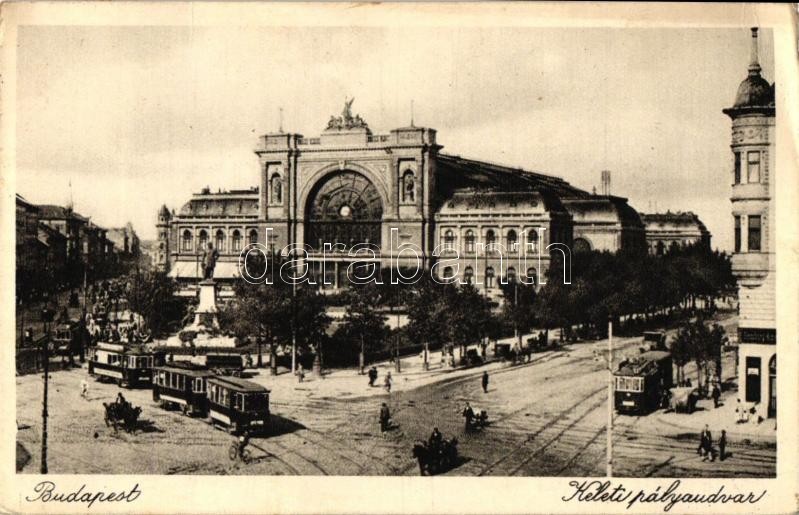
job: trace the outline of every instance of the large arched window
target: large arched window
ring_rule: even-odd
[[[495,275],[493,267],[488,267],[485,271],[485,282],[486,288],[490,289],[494,287],[494,279]]]
[[[573,241],[573,250],[575,253],[580,252],[589,252],[591,249],[591,245],[586,239],[582,238],[575,238]]]
[[[322,249],[325,243],[333,244],[342,243],[348,247],[361,243],[368,243],[380,246],[383,210],[381,197],[375,185],[361,174],[350,171],[342,171],[330,175],[323,179],[314,187],[306,207],[306,243],[315,249]]]
[[[534,267],[530,267],[529,269],[528,267],[526,274],[527,278],[527,282],[533,286],[537,286],[537,272],[535,268]]]
[[[467,284],[473,284],[474,280],[474,272],[472,267],[471,266],[467,266],[464,271],[464,282]]]
[[[517,235],[516,231],[511,229],[508,232],[506,237],[507,247],[510,252],[517,252]]]
[[[448,282],[452,281],[454,278],[453,271],[452,267],[448,266],[443,269],[443,273],[441,277],[442,281]]]
[[[232,234],[232,251],[237,252],[241,251],[242,238],[239,230],[234,230]]]
[[[473,230],[466,230],[465,236],[466,252],[473,253],[475,248],[475,238]]]
[[[496,242],[496,236],[494,231],[490,229],[486,232],[486,251],[489,252],[495,252],[493,251],[497,250],[492,248],[493,246]]]
[[[277,205],[282,204],[282,179],[279,173],[274,173],[271,178],[270,182],[271,194],[271,203]]]
[[[215,243],[216,249],[220,252],[222,252],[225,247],[225,236],[224,232],[220,229],[221,230],[217,230],[215,237]]]
[[[259,242],[258,241],[258,234],[257,230],[253,229],[249,231],[249,244],[254,245]]]
[[[182,251],[192,251],[192,242],[193,238],[190,230],[186,229],[183,233],[182,238]]]
[[[529,251],[534,253],[538,252],[539,236],[537,228],[528,229],[527,237],[528,249]]]
[[[208,234],[205,230],[201,230],[199,234],[198,245],[199,250],[204,250],[207,246],[208,238]]]
[[[506,282],[509,284],[515,284],[517,281],[517,276],[516,271],[514,267],[510,267],[507,269]]]
[[[455,238],[453,231],[449,229],[445,231],[444,240],[444,246],[445,250],[454,250],[454,246]]]

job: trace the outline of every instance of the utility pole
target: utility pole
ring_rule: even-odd
[[[608,367],[608,390],[607,413],[607,462],[606,477],[612,477],[612,465],[613,461],[612,442],[613,418],[614,403],[613,402],[613,392],[614,388],[613,381],[613,346],[612,342],[613,334],[613,321],[611,315],[608,322],[608,357],[607,361]]]
[[[400,354],[400,335],[399,331],[400,327],[400,315],[398,310],[396,313],[397,318],[396,337],[395,336],[396,345],[395,369],[397,373],[401,373]]]
[[[45,326],[45,336],[42,340],[43,365],[44,371],[43,379],[44,383],[42,411],[42,436],[41,457],[40,474],[48,474],[47,457],[47,442],[48,434],[47,430],[48,408],[48,393],[49,371],[49,354],[50,332],[50,323],[53,318],[53,313],[46,303],[41,315]]]
[[[291,368],[292,374],[296,372],[296,303],[296,284],[295,277],[296,276],[292,275],[292,359]]]

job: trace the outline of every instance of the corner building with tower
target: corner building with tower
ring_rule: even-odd
[[[740,314],[738,331],[739,359],[738,377],[740,400],[756,407],[760,417],[776,417],[777,395],[776,366],[776,254],[774,190],[775,178],[775,85],[762,77],[758,56],[758,28],[751,28],[751,53],[747,76],[739,86],[733,106],[722,111],[732,120],[731,143],[732,222],[734,233],[734,253],[732,257],[732,267],[738,283],[739,309]]]

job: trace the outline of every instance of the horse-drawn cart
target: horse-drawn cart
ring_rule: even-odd
[[[421,475],[435,475],[453,468],[458,463],[457,438],[454,437],[450,439],[444,439],[437,445],[422,441],[417,442],[414,446],[412,451],[413,457],[417,459]]]

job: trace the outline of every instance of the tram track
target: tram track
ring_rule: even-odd
[[[526,439],[516,446],[512,450],[479,471],[478,476],[485,475],[500,464],[511,458],[527,445],[527,443],[568,417],[580,406],[587,402],[596,395],[605,390],[604,386],[594,390],[575,403],[560,411],[555,418],[541,426],[534,432],[528,435]],[[495,424],[500,423],[514,417],[527,410],[536,403],[531,403],[498,420]],[[572,427],[600,405],[607,401],[602,400],[593,404],[589,410],[566,428]],[[558,435],[562,435],[567,429],[559,431]],[[531,460],[533,456],[522,463],[525,464]]]

